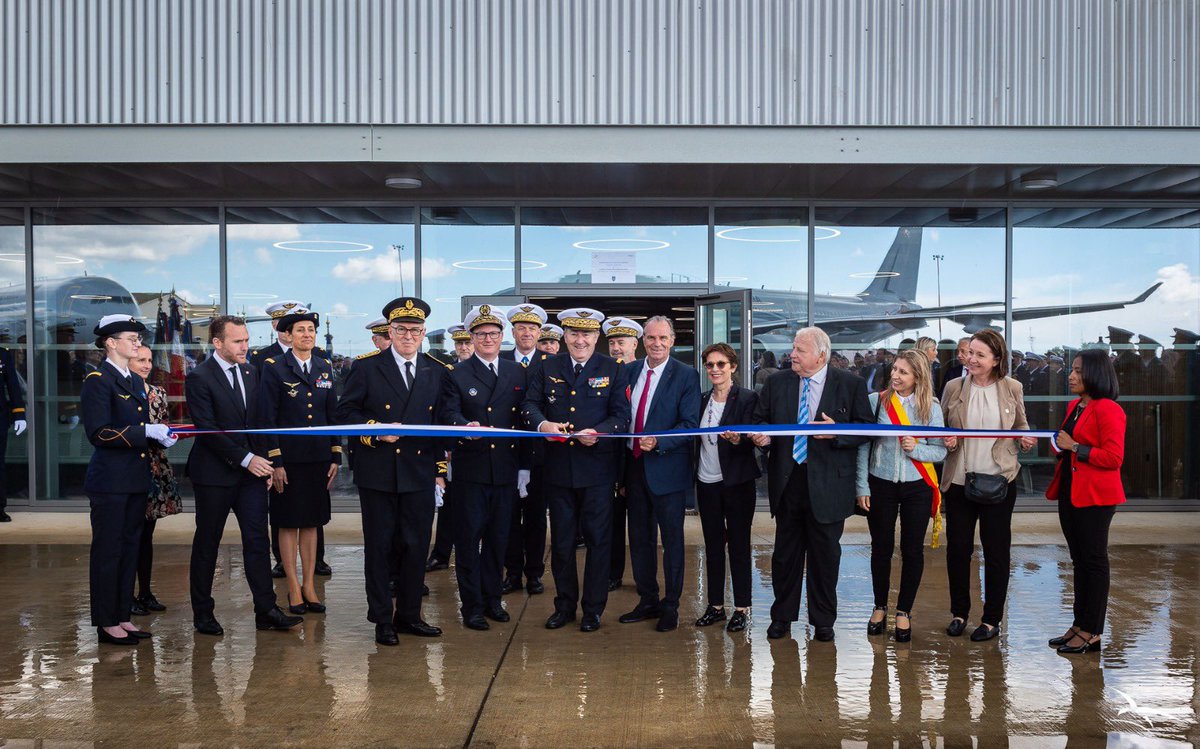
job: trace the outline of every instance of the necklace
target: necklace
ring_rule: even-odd
[[[715,398],[710,397],[709,403],[706,412],[705,422],[704,427],[717,427],[719,419],[715,418]],[[704,436],[710,445],[716,445],[718,437],[714,434],[708,434]]]

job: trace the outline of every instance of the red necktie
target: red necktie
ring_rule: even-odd
[[[634,429],[635,434],[643,431],[645,413],[648,401],[650,386],[653,373],[652,369],[647,368],[645,383],[642,390],[635,418]],[[636,437],[633,442],[632,453],[635,458],[640,458],[642,452],[639,441]]]

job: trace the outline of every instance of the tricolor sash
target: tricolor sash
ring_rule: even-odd
[[[933,490],[933,498],[931,508],[931,516],[933,520],[933,531],[931,543],[931,548],[938,548],[942,523],[940,512],[941,496],[936,469],[931,462],[922,462],[910,457],[912,463],[921,477]],[[894,391],[891,398],[886,405],[886,412],[891,423],[900,426],[910,426],[911,422],[898,395]]]

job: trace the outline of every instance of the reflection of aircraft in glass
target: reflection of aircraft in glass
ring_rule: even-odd
[[[71,278],[39,281],[34,286],[34,319],[41,329],[57,334],[61,340],[70,340],[69,331],[78,342],[94,340],[93,330],[103,316],[113,314],[127,314],[137,317],[141,313],[132,293],[116,281],[98,276],[80,276]],[[22,284],[0,289],[0,340],[14,342],[26,337],[26,287]]]
[[[921,228],[905,227],[898,230],[895,239],[876,272],[861,275],[873,279],[862,292],[846,295],[820,294],[815,297],[813,306],[815,321],[837,344],[870,344],[907,331],[915,331],[928,327],[931,321],[942,319],[955,321],[968,333],[975,333],[1004,319],[1004,303],[1000,301],[926,307],[915,303],[922,235]],[[786,340],[785,348],[791,347],[789,331],[802,327],[807,316],[807,295],[802,292],[764,290],[753,290],[754,326],[757,340],[767,345],[766,336]],[[1013,310],[1013,322],[1050,317],[1119,309],[1143,302],[1160,286],[1157,282],[1133,300],[1020,308]]]

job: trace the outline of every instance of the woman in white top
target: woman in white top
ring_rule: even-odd
[[[981,623],[970,636],[973,641],[991,640],[999,633],[1010,572],[1011,520],[1016,497],[1016,479],[1020,469],[1016,451],[1028,451],[1037,441],[1031,437],[995,439],[949,437],[944,440],[949,451],[941,478],[947,525],[947,565],[952,617],[946,633],[953,637],[963,634],[971,607],[970,582],[975,530],[978,524],[984,560],[984,604]],[[1003,336],[990,329],[975,334],[970,340],[965,365],[967,376],[948,382],[942,400],[946,425],[953,428],[1028,430],[1021,382],[1008,376],[1009,355]],[[990,502],[978,492],[968,491],[969,484],[984,488],[987,478],[1001,476],[1007,483],[1006,490]]]
[[[724,431],[698,437],[697,501],[704,536],[709,604],[703,616],[696,621],[696,626],[708,626],[727,618],[724,606],[725,578],[725,557],[727,548],[736,610],[728,622],[727,631],[734,632],[745,630],[751,605],[751,529],[756,503],[756,480],[760,474],[752,444],[747,435]],[[757,400],[757,392],[737,385],[735,374],[738,368],[738,355],[728,344],[718,343],[705,348],[701,359],[713,388],[702,396],[700,427],[749,424]]]

